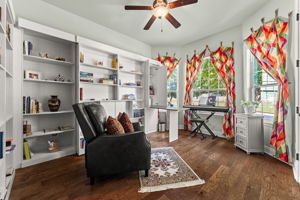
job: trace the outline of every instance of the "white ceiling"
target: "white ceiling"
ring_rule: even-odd
[[[147,32],[143,28],[152,15],[151,11],[124,11],[124,5],[152,5],[153,0],[62,0],[42,0],[54,5],[70,12],[88,19],[119,32],[137,39],[151,45],[180,45],[189,43],[196,40],[240,24],[249,16],[253,14],[258,9],[269,0],[199,0],[197,4],[189,5],[171,10],[170,13],[183,25],[176,30],[167,20],[156,20],[152,26]],[[161,33],[161,25],[163,29]]]

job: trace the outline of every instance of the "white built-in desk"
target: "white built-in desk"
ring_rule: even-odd
[[[151,107],[149,108],[156,109],[166,110],[168,115],[169,123],[169,142],[172,142],[178,140],[178,128],[179,130],[178,122],[178,112],[186,110],[185,108],[171,107]]]

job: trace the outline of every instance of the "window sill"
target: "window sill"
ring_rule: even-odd
[[[273,124],[274,114],[260,113],[261,114],[264,116],[264,124],[271,124],[272,125]]]

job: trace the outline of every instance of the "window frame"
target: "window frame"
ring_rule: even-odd
[[[247,59],[246,58],[247,64],[248,67],[249,65],[250,73],[250,81],[251,93],[250,98],[252,101],[256,101],[255,97],[255,93],[256,89],[260,88],[262,90],[263,88],[274,87],[278,87],[279,85],[278,83],[264,84],[260,85],[256,85],[254,82],[255,75],[254,70],[254,66],[253,62],[255,58],[251,53],[249,49],[246,49]],[[265,116],[266,119],[268,119],[272,120],[274,116],[274,113],[258,112],[256,112]],[[275,96],[274,102],[276,103],[276,98]],[[262,69],[263,73],[267,73]],[[268,76],[270,76],[269,74]],[[262,103],[261,101],[260,103]]]

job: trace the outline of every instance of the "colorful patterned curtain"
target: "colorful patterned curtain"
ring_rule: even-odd
[[[191,105],[192,96],[191,95],[192,86],[194,82],[196,79],[196,77],[200,70],[200,68],[204,59],[206,51],[206,48],[203,52],[198,55],[197,56],[196,51],[190,61],[189,60],[187,57],[186,76],[185,97],[184,98],[184,105]],[[190,115],[189,111],[187,111],[185,112],[184,121],[184,126],[185,130],[188,130],[189,128],[189,123],[191,126],[191,122],[189,122]]]
[[[223,82],[225,86],[226,90],[226,105],[227,107],[231,107],[231,110],[227,113],[225,113],[224,118],[223,129],[225,134],[227,138],[232,138],[234,135],[234,130],[235,122],[234,118],[236,111],[236,104],[235,81],[234,58],[234,48],[232,47],[227,47],[225,48],[221,46],[214,52],[210,51],[210,55],[212,63],[216,69],[218,74]]]
[[[167,66],[167,77],[168,79],[173,72],[180,61],[181,60],[176,59],[178,58],[167,56],[168,55],[164,56],[160,56],[160,54],[156,60],[162,63],[163,65]]]
[[[277,17],[275,19],[263,24],[257,31],[253,31],[251,35],[245,40],[245,42],[250,50],[257,60],[261,68],[271,76],[277,81],[279,85],[278,92],[278,97],[274,116],[273,129],[270,144],[274,146],[276,151],[275,156],[281,160],[287,162],[291,161],[290,156],[288,153],[288,145],[286,140],[285,125],[285,120],[287,116],[288,111],[289,99],[289,88],[288,81],[286,73],[286,48],[288,29],[288,21]]]

